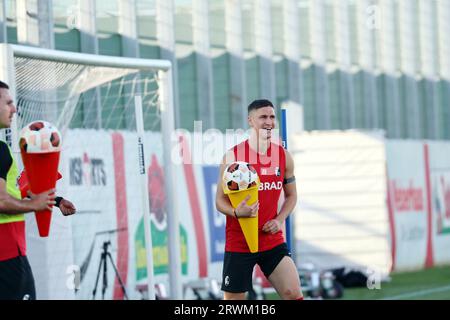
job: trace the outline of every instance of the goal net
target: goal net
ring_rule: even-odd
[[[179,286],[178,275],[183,256],[179,254],[170,256],[171,252],[179,252],[179,235],[173,231],[177,229],[176,201],[173,197],[174,166],[170,160],[171,135],[174,131],[170,63],[163,60],[150,60],[90,55],[3,44],[1,56],[4,80],[10,84],[18,110],[16,120],[6,138],[11,144],[13,151],[18,152],[18,131],[33,120],[47,120],[61,131],[63,142],[59,170],[63,177],[57,183],[57,193],[75,204],[78,213],[70,217],[63,217],[56,207],[53,212],[49,238],[38,237],[34,214],[27,215],[27,252],[35,276],[38,297],[42,299],[139,299],[147,295],[148,285],[163,284],[171,288],[175,297]],[[136,97],[142,97],[142,118],[135,110]],[[139,124],[143,125],[144,133],[138,132]],[[145,202],[151,214],[146,215]],[[144,143],[141,151],[138,140]],[[145,184],[141,182],[145,173]],[[148,292],[152,298],[153,289]],[[102,264],[106,262],[106,271]]]

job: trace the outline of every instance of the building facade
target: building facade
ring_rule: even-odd
[[[158,59],[168,59],[174,64],[174,86],[176,127],[193,130],[195,121],[202,121],[203,129],[216,128],[222,130],[246,127],[246,105],[255,98],[269,98],[279,105],[286,101],[294,101],[304,108],[304,130],[384,129],[388,138],[409,139],[450,139],[450,10],[450,0],[200,0],[2,0],[0,10],[0,41],[71,51],[108,55]],[[82,122],[91,117],[86,113],[76,115]],[[95,99],[103,99],[100,92]]]

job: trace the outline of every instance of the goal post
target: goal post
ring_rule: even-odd
[[[175,131],[171,62],[166,60],[118,57],[69,52],[17,45],[0,44],[0,78],[10,85],[10,92],[19,110],[9,133],[5,133],[3,138],[9,141],[14,151],[18,154],[18,133],[23,126],[32,121],[40,119],[53,122],[63,135],[63,145],[62,154],[79,147],[85,158],[80,163],[89,167],[88,172],[83,172],[81,184],[86,183],[90,191],[72,192],[76,196],[85,192],[87,198],[96,191],[98,176],[93,168],[97,163],[89,160],[88,149],[105,157],[104,164],[114,162],[111,168],[118,164],[114,160],[120,159],[125,176],[118,177],[116,171],[110,174],[115,176],[114,184],[116,196],[120,198],[120,187],[118,181],[125,181],[122,187],[130,200],[130,192],[137,187],[126,184],[130,181],[139,181],[135,176],[139,174],[139,163],[129,164],[129,159],[138,159],[138,154],[130,156],[126,150],[138,151],[137,143],[138,137],[137,129],[140,125],[147,135],[153,139],[144,146],[145,168],[149,168],[149,156],[154,152],[162,165],[164,184],[163,190],[149,190],[152,192],[163,193],[165,201],[163,209],[159,207],[152,210],[163,210],[166,216],[169,263],[168,268],[171,298],[181,299],[181,271],[179,233],[179,208],[175,191],[176,186],[175,165],[171,158],[172,137]],[[74,236],[78,233],[82,237],[96,237],[100,230],[94,230],[92,224],[87,222],[83,225],[82,219],[97,221],[88,214],[80,214],[77,220],[83,226],[74,232]],[[108,158],[108,154],[114,153],[111,157],[116,157],[116,150],[102,145],[102,141],[110,141],[117,148],[113,135],[118,132],[124,141],[119,139],[120,152],[125,152],[113,159]],[[117,228],[127,225],[126,216],[121,216],[118,203],[122,201],[121,211],[128,203],[116,198]],[[142,97],[142,117],[137,117],[135,110],[135,96]],[[150,298],[154,295],[154,283],[152,275],[147,273],[147,282]],[[98,90],[100,102],[84,98],[93,90]],[[132,238],[128,232],[122,237],[119,232],[118,238],[128,242]],[[152,248],[146,246],[147,259],[152,259]],[[62,179],[70,179],[70,184],[80,182],[75,178],[66,176]],[[134,139],[136,147],[128,147],[129,139]],[[136,265],[142,264],[142,259],[137,252]],[[98,198],[92,198],[92,207],[96,207]],[[91,234],[82,234],[82,228],[91,230]],[[152,150],[152,146],[159,146],[162,152]],[[150,232],[150,223],[144,223],[144,227]],[[100,117],[88,117],[94,111]],[[121,254],[129,249],[119,252],[117,258],[121,260]],[[129,208],[135,205],[133,201],[128,201]],[[105,217],[112,217],[110,213],[102,212]],[[149,207],[155,206],[150,198]],[[89,201],[79,200],[83,205]],[[103,199],[108,206],[107,199]]]

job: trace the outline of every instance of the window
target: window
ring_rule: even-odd
[[[136,7],[137,31],[139,42],[139,54],[141,58],[156,59],[160,58],[160,49],[157,42],[156,19],[156,5],[155,0],[136,0]]]

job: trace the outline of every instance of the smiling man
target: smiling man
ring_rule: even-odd
[[[251,129],[249,139],[237,145],[226,153],[221,164],[218,184],[220,187],[223,173],[227,165],[235,161],[243,161],[251,164],[256,170],[260,179],[260,185],[258,195],[259,201],[251,206],[246,205],[247,197],[237,208],[233,208],[228,198],[221,188],[217,188],[216,199],[216,206],[218,211],[226,215],[226,239],[223,272],[222,288],[225,300],[244,300],[246,292],[251,290],[253,269],[256,263],[260,266],[263,272],[276,290],[282,299],[303,300],[298,272],[289,252],[283,236],[282,226],[285,220],[296,205],[297,196],[294,172],[294,163],[291,155],[281,146],[272,142],[272,131],[275,127],[276,119],[274,105],[268,100],[255,100],[248,107],[248,122]],[[255,216],[257,212],[259,216],[258,221],[259,252],[251,253],[249,249],[237,218]],[[283,189],[285,197],[282,207],[278,213],[278,200]]]

